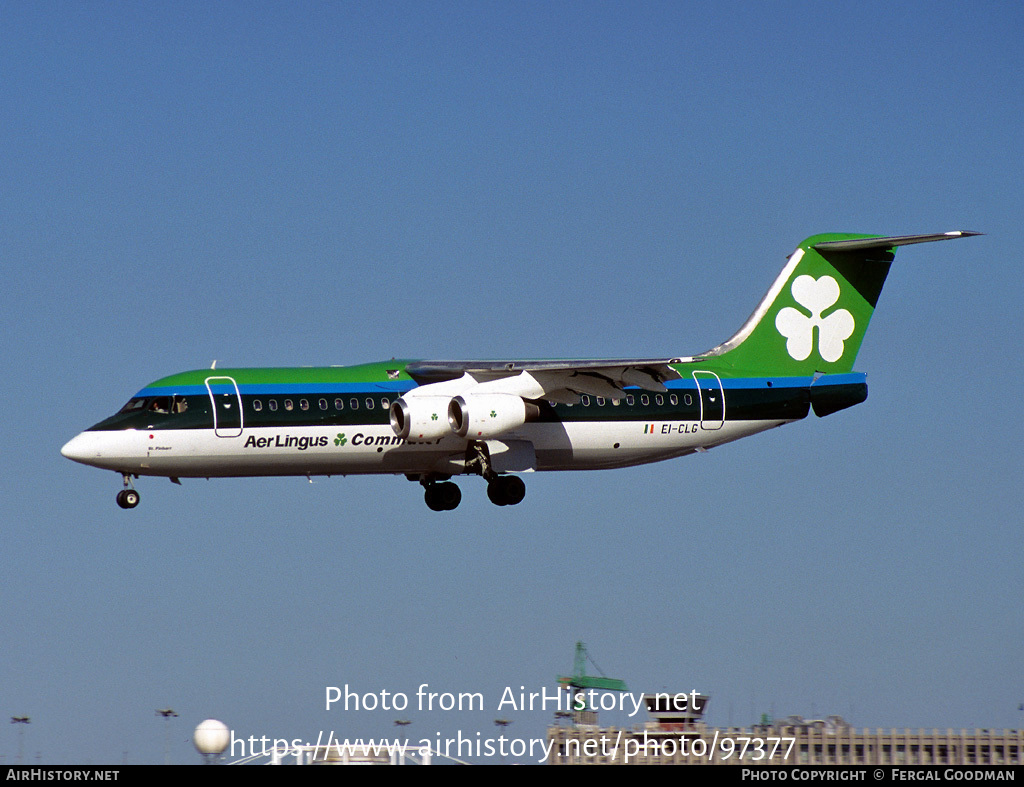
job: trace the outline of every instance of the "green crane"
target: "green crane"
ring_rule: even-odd
[[[575,649],[574,666],[574,674],[570,676],[558,676],[557,680],[560,687],[566,689],[574,697],[579,692],[585,692],[592,689],[602,691],[628,691],[627,685],[623,680],[608,678],[588,653],[585,644],[581,641],[577,641]],[[582,708],[578,707],[575,701],[572,705],[576,723],[596,724],[596,713],[590,704],[590,699],[587,695],[583,700],[587,704]],[[586,663],[588,659],[601,676],[586,675]]]

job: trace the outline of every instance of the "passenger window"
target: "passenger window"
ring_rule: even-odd
[[[584,395],[583,397],[582,395],[582,404],[585,406],[589,406],[590,402],[590,400],[589,396]]]
[[[388,399],[386,398],[382,398],[381,403],[381,407],[384,409],[389,409],[390,403]]]
[[[684,397],[684,403],[688,406],[692,405],[693,401],[692,396],[689,394],[685,394]]]
[[[320,411],[326,411],[328,408],[328,401],[325,399],[320,399],[318,403]]]
[[[660,406],[664,404],[664,397],[660,394],[656,396],[656,404]]]
[[[627,405],[632,406],[634,405],[635,401],[635,397],[632,395],[627,395],[626,397],[626,401]]]
[[[649,396],[645,394],[640,396],[640,400],[642,405],[649,405],[650,401]]]
[[[252,405],[254,411],[259,412],[262,410],[262,404],[261,400],[253,400]]]
[[[596,397],[596,402],[598,406],[604,406],[605,402],[605,399],[601,397]]]
[[[344,409],[343,400],[342,398],[336,398],[334,401],[334,405],[335,409],[340,411]]]
[[[678,405],[678,399],[676,395],[672,393],[669,400],[671,405],[674,405],[672,406]]]
[[[268,405],[270,410],[273,411],[277,411],[278,407],[278,404],[276,400],[269,400]]]
[[[619,406],[622,400],[618,399],[612,399],[611,402],[613,406]]]
[[[304,411],[306,411],[309,409],[309,405],[308,400],[305,399],[301,399],[299,403],[300,409]]]
[[[285,401],[284,399],[284,404],[285,410],[289,411],[293,410],[293,404],[292,400],[288,399],[286,399]]]
[[[354,410],[357,410],[359,405],[358,400],[358,399],[354,397],[350,399],[350,408]]]
[[[373,409],[374,407],[374,400],[371,398],[367,397],[365,401],[365,402],[367,409]]]

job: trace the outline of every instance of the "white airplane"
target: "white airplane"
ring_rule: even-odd
[[[140,500],[131,479],[161,475],[178,484],[181,478],[208,477],[400,474],[425,486],[425,503],[435,511],[455,509],[462,493],[451,477],[478,474],[486,480],[488,497],[498,506],[521,503],[526,487],[518,474],[535,471],[619,468],[684,456],[816,414],[822,417],[865,400],[866,376],[852,367],[898,246],[978,235],[972,231],[891,237],[851,234],[818,234],[801,243],[752,315],[731,339],[697,356],[590,360],[389,361],[347,367],[214,369],[185,372],[161,379],[140,390],[120,411],[73,438],[61,450],[71,460],[121,473],[124,485],[116,500],[122,508],[134,508]]]

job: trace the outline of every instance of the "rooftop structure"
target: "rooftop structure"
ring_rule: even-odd
[[[855,728],[839,716],[808,720],[795,716],[745,727],[711,728],[703,722],[708,696],[692,693],[643,695],[652,720],[631,729],[595,726],[553,726],[548,729],[548,741],[553,743],[548,764],[681,764],[761,766],[794,765],[942,765],[960,766],[1024,764],[1024,730],[993,729],[929,730]]]

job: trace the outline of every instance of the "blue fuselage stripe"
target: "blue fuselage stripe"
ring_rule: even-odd
[[[363,382],[239,384],[239,391],[244,395],[317,395],[381,393],[402,394],[418,386],[413,381],[374,381]],[[810,377],[726,378],[720,378],[723,389],[805,388],[814,385],[846,385],[864,383],[867,376],[861,372],[831,375],[824,375],[816,380]],[[188,396],[207,394],[206,386],[188,385],[179,387],[146,387],[137,393],[135,397],[145,397],[177,395]],[[673,390],[696,390],[694,379],[684,379],[665,382],[666,388]],[[231,386],[220,382],[213,384],[214,391],[221,392],[230,390]],[[707,388],[712,378],[701,377],[702,386]],[[639,391],[640,389],[630,386],[626,391]]]

